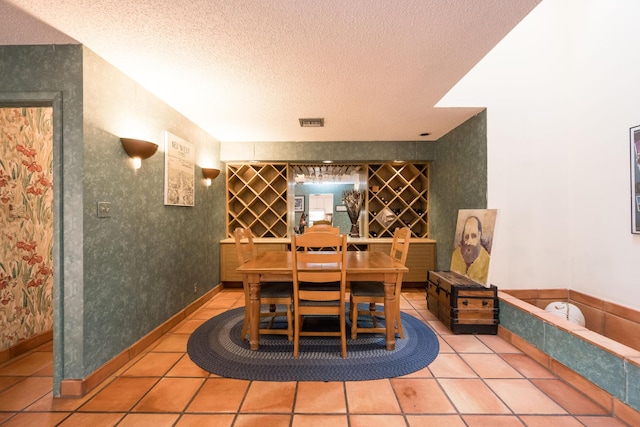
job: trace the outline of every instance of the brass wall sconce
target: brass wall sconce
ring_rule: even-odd
[[[154,143],[146,141],[136,139],[126,138],[120,138],[121,143],[125,151],[133,160],[133,164],[135,169],[139,169],[141,166],[141,160],[146,159],[152,156],[158,150],[158,145]]]
[[[211,186],[211,184],[212,180],[216,178],[220,173],[220,169],[208,168],[202,168],[202,172],[204,177],[206,180],[206,184],[207,186]]]

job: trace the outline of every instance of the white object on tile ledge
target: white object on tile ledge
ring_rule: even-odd
[[[576,306],[570,303],[562,302],[552,302],[546,306],[545,311],[577,324],[581,326],[585,326],[585,319],[580,309]]]

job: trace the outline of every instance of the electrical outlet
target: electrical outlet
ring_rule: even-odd
[[[193,286],[193,292],[195,293],[199,292],[197,290],[197,283],[194,283]]]
[[[109,202],[98,202],[97,205],[97,217],[100,218],[106,218],[110,217],[111,209],[111,203]]]

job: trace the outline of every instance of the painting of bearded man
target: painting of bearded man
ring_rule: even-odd
[[[484,209],[482,210],[460,210],[458,214],[458,219],[455,238],[456,245],[452,255],[451,266],[450,270],[464,275],[480,283],[487,285],[490,261],[491,248],[493,243],[493,236],[497,214],[497,210],[493,209]]]

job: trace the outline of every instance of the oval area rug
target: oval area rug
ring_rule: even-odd
[[[401,313],[405,339],[396,338],[395,350],[387,352],[384,334],[359,333],[356,340],[351,340],[347,322],[347,359],[341,358],[339,337],[301,337],[299,357],[293,359],[293,342],[288,341],[285,335],[260,335],[260,350],[251,351],[248,340],[239,340],[244,314],[244,308],[236,308],[209,319],[194,331],[188,340],[187,351],[193,362],[206,371],[226,378],[266,381],[360,381],[402,376],[424,368],[437,357],[439,350],[438,340],[434,332],[423,322],[405,313]],[[306,326],[315,319],[309,318],[304,320]],[[337,324],[335,318],[329,320]]]

